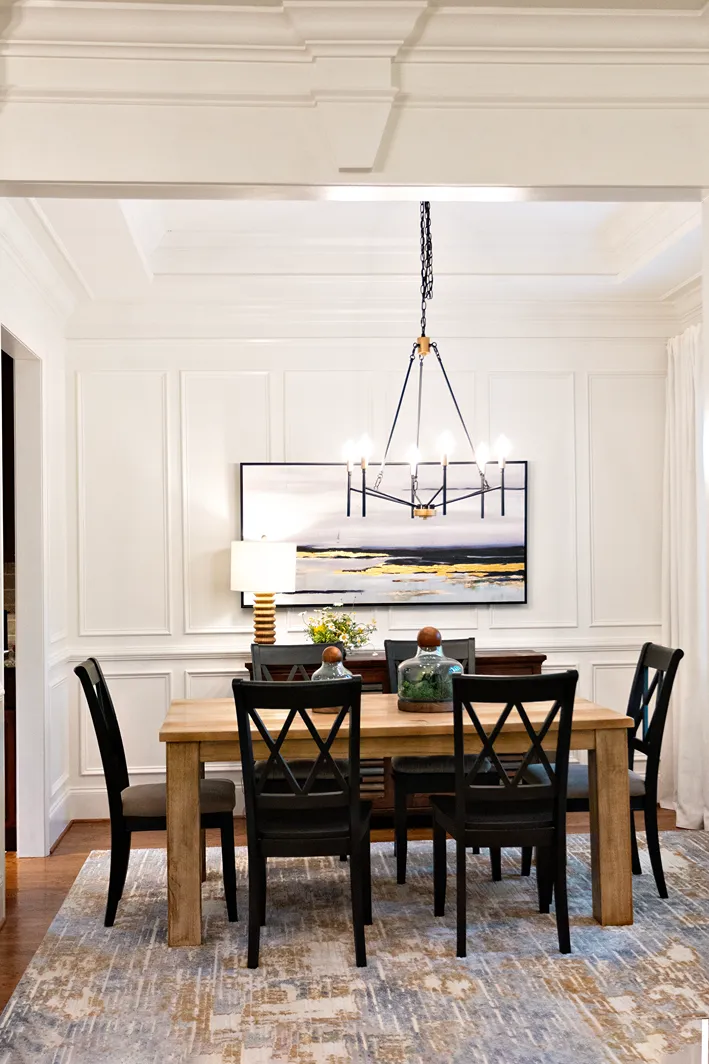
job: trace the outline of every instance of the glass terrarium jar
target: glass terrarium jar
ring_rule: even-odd
[[[322,658],[322,664],[312,675],[312,680],[317,681],[337,679],[345,679],[352,678],[352,674],[346,669],[343,663],[343,656],[341,651],[338,647],[330,646],[323,651]]]
[[[418,648],[416,656],[401,663],[398,668],[398,705],[401,710],[420,712],[442,712],[452,710],[452,677],[463,673],[463,667],[457,660],[446,657],[443,652],[441,633],[433,627],[423,627],[417,637]]]

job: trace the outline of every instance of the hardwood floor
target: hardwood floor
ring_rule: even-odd
[[[69,891],[84,862],[92,850],[108,849],[110,845],[110,831],[108,821],[74,823],[59,843],[51,857],[18,859],[12,854],[7,854],[7,920],[0,933],[0,1010],[4,1007]],[[165,848],[165,832],[144,832],[133,835],[133,848]],[[588,831],[588,816],[584,814],[569,814],[568,829],[570,833]],[[660,809],[659,822],[661,830],[670,830],[675,828],[674,813]],[[236,845],[245,845],[245,822],[238,819],[235,823]],[[372,832],[373,841],[386,841],[394,838],[391,829]],[[207,846],[220,846],[219,832],[211,831],[207,833]],[[425,829],[415,829],[410,832],[410,838],[429,838],[431,833]],[[637,822],[640,831],[642,827],[641,818]]]

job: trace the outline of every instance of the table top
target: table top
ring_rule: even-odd
[[[204,700],[173,700],[158,737],[163,742],[238,742],[238,732],[233,698]],[[453,731],[453,713],[422,714],[399,711],[397,695],[365,692],[362,696],[361,721],[361,739],[387,736],[451,735]],[[578,697],[574,704],[573,732],[628,728],[634,723],[630,717]],[[497,721],[502,710],[501,704],[474,704],[483,728],[487,730]],[[540,726],[551,707],[551,701],[524,705],[530,720],[535,727]],[[286,715],[286,710],[263,710],[261,714],[265,726],[278,730]],[[334,714],[315,713],[312,718],[320,733],[327,736],[334,720]],[[502,728],[505,733],[525,732],[524,724],[515,712]],[[289,734],[292,738],[307,737],[308,731],[299,717],[293,723]],[[339,736],[347,736],[347,726],[344,722]],[[475,730],[468,721],[466,731]]]

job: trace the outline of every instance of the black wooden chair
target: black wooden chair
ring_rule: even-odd
[[[309,680],[313,672],[322,664],[322,652],[329,646],[337,646],[345,658],[345,647],[341,642],[333,643],[261,645],[263,644],[251,644],[251,655],[254,681],[274,681],[270,669],[276,667],[290,669],[286,681]]]
[[[457,957],[466,956],[467,897],[466,892],[466,846],[530,846],[537,847],[537,881],[540,912],[548,912],[554,894],[560,952],[571,952],[566,887],[566,787],[574,698],[578,674],[571,670],[565,673],[517,677],[458,676],[453,678],[454,722],[455,795],[430,797],[433,811],[434,914],[444,915],[446,887],[446,834],[452,835],[456,843],[457,895]],[[517,715],[531,743],[514,775],[510,775],[499,758],[496,746],[506,720]],[[464,723],[471,723],[483,746],[469,768],[464,750]],[[498,704],[504,707],[494,725],[486,731],[473,704]],[[552,765],[542,745],[555,732],[556,746]],[[544,779],[528,783],[528,767],[537,764]],[[551,708],[534,712],[535,704],[552,702]],[[494,771],[496,783],[480,783],[479,776],[489,778]]]
[[[642,647],[630,692],[627,714],[634,722],[634,727],[628,730],[628,753],[631,818],[632,867],[634,874],[641,874],[635,827],[634,811],[643,811],[647,844],[652,868],[660,898],[668,898],[660,850],[657,814],[657,792],[661,748],[672,688],[679,663],[684,655],[682,650],[646,643]],[[589,812],[589,782],[587,765],[569,765],[567,809],[572,812]],[[636,751],[645,754],[647,759],[644,778],[634,771],[634,758]],[[528,848],[523,851],[522,874],[529,875],[532,855]],[[538,768],[531,768],[531,779],[538,775]]]
[[[97,659],[89,658],[74,669],[82,685],[96,734],[107,787],[111,827],[111,858],[108,897],[104,922],[107,927],[113,926],[124,886],[129,862],[132,832],[167,829],[165,784],[130,785],[127,764],[119,725],[107,684]],[[221,837],[224,889],[229,921],[237,921],[237,899],[233,810],[236,803],[235,786],[229,779],[200,780],[201,828],[219,828]]]
[[[371,922],[370,820],[371,804],[360,801],[360,735],[361,677],[333,681],[281,683],[233,680],[239,735],[246,814],[249,867],[249,909],[248,968],[258,968],[260,929],[265,923],[266,905],[267,857],[291,857],[349,855],[356,966],[366,966],[365,925]],[[312,738],[314,756],[308,776],[296,775],[280,751],[294,725],[301,735],[304,727]],[[349,729],[347,763],[335,760],[330,751],[343,725]],[[341,707],[332,720],[320,715],[318,725],[327,724],[327,736],[322,737],[309,712],[312,708]],[[288,711],[273,735],[258,711],[274,709]],[[252,728],[257,732],[268,753],[267,761],[254,761]]]
[[[394,821],[397,876],[397,884],[406,883],[408,806],[408,798],[414,795],[449,792],[454,791],[454,759],[449,755],[422,757],[400,756],[392,758],[392,771],[395,811]],[[398,684],[398,665],[416,654],[418,647],[416,640],[384,640],[390,692],[396,693]],[[447,656],[460,661],[466,673],[475,673],[475,638],[447,640],[442,649]],[[491,852],[492,875],[494,879],[501,879],[501,866],[500,851]]]

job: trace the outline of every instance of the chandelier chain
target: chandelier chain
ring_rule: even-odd
[[[420,291],[421,299],[421,335],[426,337],[426,317],[427,301],[433,297],[433,253],[429,202],[420,202],[420,245],[421,279]]]

